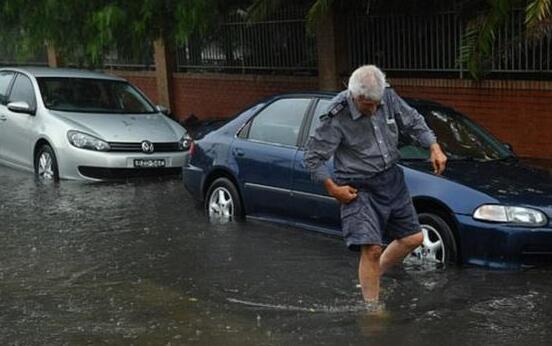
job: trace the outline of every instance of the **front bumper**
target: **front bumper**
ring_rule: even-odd
[[[166,152],[149,154],[137,153],[102,152],[80,149],[72,147],[65,147],[57,150],[58,165],[60,177],[65,179],[88,180],[94,180],[113,179],[139,176],[162,175],[174,173],[178,174],[184,165],[186,154],[185,152]],[[134,159],[162,159],[166,162],[164,168],[143,168],[139,169],[134,167]]]
[[[533,265],[552,264],[552,230],[551,226],[530,228],[493,223],[487,223],[474,220],[471,216],[461,215],[456,215],[459,224],[460,244],[463,259],[465,263],[485,266],[495,268],[514,269],[526,265]]]

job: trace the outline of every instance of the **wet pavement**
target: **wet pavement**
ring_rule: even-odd
[[[552,345],[552,269],[536,269],[508,272],[474,268],[452,268],[436,271],[413,267],[397,268],[383,278],[386,315],[376,317],[358,309],[361,298],[356,279],[357,256],[347,250],[340,239],[290,228],[257,222],[229,225],[211,225],[194,205],[178,178],[140,180],[123,183],[87,183],[66,181],[53,185],[43,185],[36,182],[31,174],[0,166],[0,345],[82,345],[89,344],[128,345],[365,345],[369,344],[400,345]]]

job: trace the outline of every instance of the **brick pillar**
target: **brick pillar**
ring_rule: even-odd
[[[47,46],[47,50],[48,66],[54,68],[61,67],[62,65],[62,60],[60,56],[53,45],[52,44],[48,44]]]
[[[158,94],[158,99],[160,104],[168,108],[170,112],[174,112],[174,104],[172,86],[172,76],[176,69],[176,64],[174,50],[175,52],[174,45],[167,45],[164,39],[160,38],[154,42],[154,57],[156,69],[156,78]]]
[[[317,33],[318,67],[319,71],[319,88],[322,90],[333,91],[345,89],[343,82],[348,74],[347,68],[348,50],[346,46],[345,27],[339,23],[342,17],[336,10],[331,10],[318,22]]]

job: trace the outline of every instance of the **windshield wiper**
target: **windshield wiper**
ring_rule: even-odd
[[[447,153],[449,154],[446,154],[449,160],[460,161],[475,161],[477,160],[473,157],[469,156],[466,156],[454,154]]]
[[[492,161],[487,159],[482,158],[478,158],[471,156],[453,155],[455,154],[447,154],[448,159],[451,161],[456,161],[475,162],[487,162]]]
[[[517,162],[519,160],[517,156],[513,154],[510,154],[506,156],[495,160],[494,161],[512,162]]]
[[[420,157],[416,157],[412,158],[401,158],[400,161],[428,161],[429,159],[429,157],[419,158]]]

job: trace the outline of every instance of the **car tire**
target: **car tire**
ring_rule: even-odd
[[[35,156],[34,161],[35,175],[39,181],[59,181],[59,173],[57,161],[55,154],[53,150],[49,144],[45,144],[38,150]]]
[[[244,217],[242,205],[239,193],[236,186],[227,178],[222,177],[213,181],[208,190],[205,200],[205,210],[210,222],[220,224],[236,221],[242,221]]]
[[[444,265],[457,263],[458,258],[458,254],[456,242],[454,235],[450,226],[441,216],[433,213],[420,213],[419,220],[424,236],[424,240],[423,245],[414,250],[411,256],[412,262],[419,264]]]

